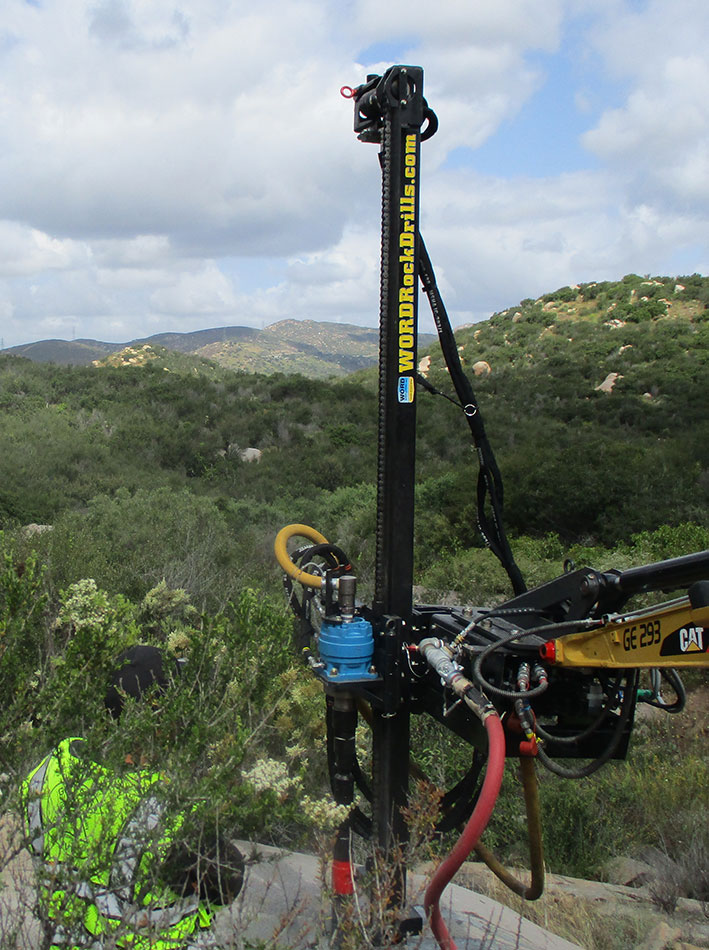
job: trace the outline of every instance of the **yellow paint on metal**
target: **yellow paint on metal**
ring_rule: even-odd
[[[555,664],[563,667],[644,668],[709,667],[709,606],[692,608],[687,596],[674,601],[610,618],[609,623],[595,630],[569,634],[555,640]]]

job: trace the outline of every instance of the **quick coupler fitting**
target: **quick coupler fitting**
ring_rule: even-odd
[[[427,638],[418,643],[418,650],[447,686],[451,686],[455,680],[462,676],[460,668],[451,657],[449,649],[443,641],[437,638]]]

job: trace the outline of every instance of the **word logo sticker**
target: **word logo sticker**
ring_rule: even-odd
[[[414,400],[414,379],[410,376],[400,376],[398,382],[398,403],[412,403]]]

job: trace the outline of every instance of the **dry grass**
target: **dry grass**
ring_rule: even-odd
[[[644,890],[580,881],[570,878],[547,877],[545,892],[538,901],[528,902],[509,891],[497,878],[482,865],[463,865],[455,881],[495,900],[543,928],[587,950],[625,950],[638,946],[661,921],[667,922],[682,932],[682,939],[694,946],[709,947],[709,928],[706,917],[706,910],[701,903],[681,900],[679,910],[671,915],[660,910],[650,889]],[[519,876],[524,879],[524,871]]]
[[[547,930],[588,950],[627,950],[638,945],[655,925],[652,917],[633,914],[611,914],[608,907],[602,909],[592,902],[570,894],[547,893],[531,904],[511,892],[499,881],[490,885],[488,896],[514,910],[522,916]]]

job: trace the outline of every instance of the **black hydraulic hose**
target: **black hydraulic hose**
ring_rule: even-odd
[[[621,741],[628,721],[635,704],[635,695],[639,673],[635,670],[630,672],[627,679],[617,723],[610,741],[608,745],[598,758],[577,769],[569,769],[550,758],[542,748],[538,746],[538,760],[551,772],[561,777],[571,779],[579,779],[587,777],[599,770],[612,757]]]
[[[442,808],[446,808],[453,804],[463,796],[470,798],[477,785],[480,775],[485,762],[485,757],[475,750],[473,756],[473,763],[470,768],[454,787],[448,790],[443,796],[440,804]]]
[[[666,680],[674,692],[676,697],[674,703],[665,703],[661,698],[659,684],[654,688],[655,698],[652,699],[644,698],[641,700],[646,704],[662,710],[669,713],[676,713],[680,712],[684,709],[686,702],[686,691],[680,675],[675,668],[661,668],[657,670],[658,678]]]
[[[352,831],[362,838],[366,840],[370,839],[372,835],[373,823],[371,818],[362,812],[359,806],[355,806],[350,814],[351,825]]]
[[[538,721],[535,724],[535,731],[547,744],[568,745],[573,745],[578,744],[586,739],[591,735],[596,732],[611,713],[613,707],[617,700],[621,678],[620,675],[616,680],[613,694],[609,697],[608,701],[603,707],[596,719],[587,727],[582,731],[572,736],[555,736],[547,731]]]
[[[494,652],[513,641],[535,635],[555,635],[563,629],[569,628],[576,630],[580,627],[588,629],[604,625],[604,621],[599,619],[567,621],[514,631],[510,634],[494,642],[487,647],[476,657],[473,668],[473,674],[474,678],[484,691],[509,699],[528,699],[540,694],[548,688],[548,683],[543,682],[538,686],[530,690],[517,691],[499,688],[488,682],[483,676],[481,670],[482,664],[486,658]]]
[[[629,718],[635,704],[635,696],[639,674],[637,670],[627,672],[618,720],[609,744],[597,759],[578,769],[570,769],[560,765],[548,756],[542,747],[538,745],[538,760],[551,772],[565,778],[578,779],[586,777],[594,773],[612,757],[621,741]],[[557,633],[563,628],[594,627],[604,625],[602,620],[589,619],[563,622],[514,632],[489,646],[478,655],[474,663],[473,676],[485,691],[511,699],[528,699],[540,691],[539,686],[536,690],[522,691],[504,690],[496,687],[486,681],[480,671],[484,659],[497,649],[517,639],[549,632]],[[597,728],[597,722],[592,727]]]
[[[470,382],[461,365],[457,347],[448,316],[437,286],[431,261],[422,238],[419,233],[418,242],[420,278],[432,311],[445,361],[472,434],[479,460],[479,473],[477,489],[478,515],[478,525],[486,543],[501,562],[509,577],[515,594],[524,593],[527,589],[520,570],[514,559],[502,522],[503,496],[502,478],[484,428],[482,417]],[[486,514],[485,506],[486,497],[490,503],[491,518]]]
[[[362,771],[361,767],[357,758],[355,758],[352,769],[356,785],[366,800],[371,803],[373,799],[373,795],[371,785],[364,773]]]
[[[444,814],[435,827],[436,832],[441,833],[455,829],[469,818],[479,797],[478,780],[487,759],[476,751],[470,768],[456,785],[443,794],[438,807]],[[434,787],[432,782],[418,764],[410,758],[409,763],[410,775],[428,785]],[[362,699],[357,699],[358,710],[367,724],[372,727],[372,715],[370,706]],[[371,802],[371,791],[365,778],[361,776],[364,782],[361,786],[356,774],[355,780],[363,795]]]
[[[294,561],[305,560],[306,562],[310,561],[313,557],[320,556],[327,562],[329,568],[333,570],[342,570],[346,572],[351,570],[351,565],[347,556],[341,548],[329,542],[312,545],[295,553],[293,557]]]
[[[469,819],[478,800],[480,792],[479,783],[480,774],[485,763],[485,758],[479,755],[476,750],[473,759],[473,765],[457,784],[443,795],[439,806],[443,815],[436,824],[435,831],[441,833],[457,829]]]
[[[335,786],[336,762],[336,735],[334,702],[331,697],[326,702],[326,751],[329,777],[333,793]],[[356,751],[356,745],[352,744],[348,765],[354,783],[367,801],[371,803],[373,798],[371,786],[359,763]],[[363,704],[358,701],[356,705],[356,709],[361,709]],[[368,836],[371,830],[371,821],[369,829],[364,836]],[[354,829],[362,828],[362,821]],[[360,812],[361,818],[368,822],[364,815]]]
[[[339,693],[334,696],[326,695],[326,735],[328,770],[333,797],[337,804],[352,804],[355,782],[357,708],[354,698],[347,694]]]

